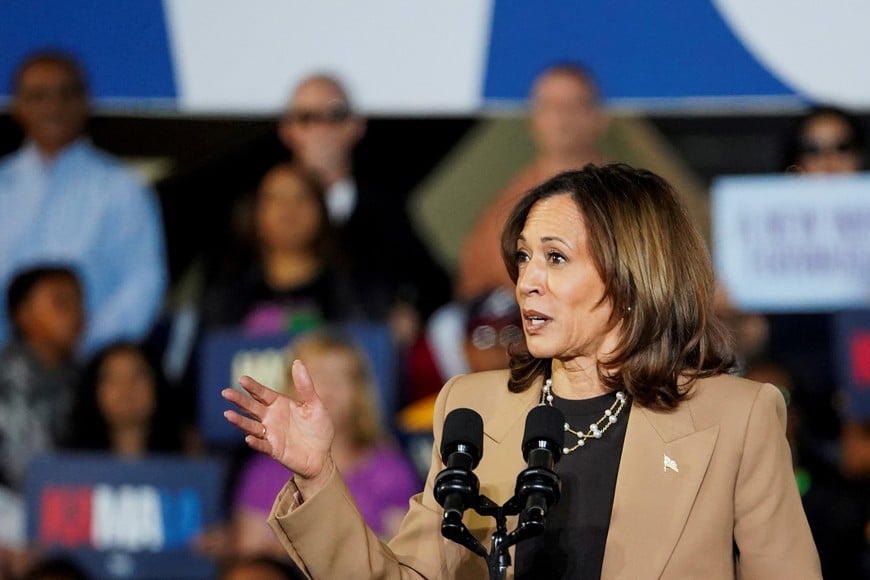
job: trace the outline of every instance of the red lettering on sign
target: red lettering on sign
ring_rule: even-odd
[[[851,375],[854,382],[857,387],[863,389],[870,389],[870,332],[860,331],[853,334],[850,338],[850,357]]]
[[[90,545],[91,513],[91,487],[48,486],[42,490],[40,505],[40,520],[38,538],[44,544],[71,547]]]

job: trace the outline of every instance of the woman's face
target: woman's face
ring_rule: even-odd
[[[804,128],[799,145],[799,156],[798,163],[802,171],[806,173],[849,173],[861,171],[861,154],[856,147],[850,126],[837,115],[822,115],[812,119]]]
[[[278,169],[268,173],[261,184],[256,211],[256,224],[259,237],[268,250],[309,250],[316,239],[322,225],[320,211],[314,192],[290,170]]]
[[[156,387],[151,369],[141,353],[127,349],[111,352],[104,360],[99,370],[97,380],[97,401],[99,409],[109,427],[140,426],[147,424],[153,415],[156,407]]]
[[[356,399],[360,392],[360,388],[355,381],[356,364],[352,355],[348,352],[338,349],[313,352],[300,352],[299,357],[306,366],[317,389],[318,395],[323,402],[334,424],[337,431],[349,429],[356,411],[357,404]]]
[[[596,268],[589,250],[588,233],[583,217],[576,204],[569,195],[563,194],[540,200],[531,209],[517,243],[518,278],[516,288],[516,297],[522,313],[525,336],[530,353],[537,358],[554,358],[565,361],[582,357],[598,358],[613,351],[617,344],[618,331],[610,328],[611,305],[609,300],[604,300],[604,284]]]

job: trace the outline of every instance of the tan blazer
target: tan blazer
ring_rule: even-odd
[[[820,579],[819,561],[795,483],[785,431],[786,410],[783,398],[775,387],[729,376],[721,376],[694,382],[691,398],[669,414],[632,406],[618,476],[601,577],[605,579],[700,578]],[[277,498],[269,521],[287,551],[312,578],[446,578],[479,579],[488,577],[484,560],[440,535],[441,509],[433,497],[433,480],[443,466],[435,453],[424,491],[411,499],[409,511],[396,538],[384,546],[365,525],[340,477],[334,476],[326,488],[302,502],[291,479]],[[439,447],[443,419],[452,408],[473,407],[484,418],[484,456],[476,470],[483,494],[501,504],[513,494],[517,474],[525,467],[521,452],[525,416],[540,398],[540,384],[519,395],[508,392],[506,370],[455,377],[440,392],[435,412],[435,450]],[[494,520],[468,511],[464,521],[488,550]],[[677,470],[665,466],[665,455],[676,463]]]

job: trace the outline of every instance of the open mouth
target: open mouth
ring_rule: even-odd
[[[527,329],[532,330],[542,328],[550,319],[549,317],[537,312],[528,311],[523,314],[525,324]]]

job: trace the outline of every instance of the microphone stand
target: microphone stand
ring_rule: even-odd
[[[480,498],[480,504],[473,509],[481,515],[494,517],[496,524],[496,530],[492,535],[490,552],[485,556],[489,573],[489,578],[493,580],[506,578],[506,572],[511,563],[511,559],[508,549],[520,541],[535,536],[544,530],[542,525],[540,529],[536,529],[525,522],[521,522],[515,530],[509,533],[507,531],[507,517],[519,514],[520,510],[519,502],[515,501],[516,495],[502,506],[497,505],[483,494]]]
[[[552,468],[559,458],[561,449],[556,442],[563,440],[562,427],[565,418],[555,407],[539,405],[528,414],[523,445],[523,456],[530,465],[517,476],[514,496],[501,506],[479,492],[479,480],[472,471],[479,460],[482,447],[482,419],[472,410],[462,409],[452,411],[445,421],[445,432],[449,427],[473,442],[477,439],[476,445],[469,445],[461,436],[442,449],[442,457],[449,455],[448,467],[440,472],[435,480],[434,496],[444,508],[441,530],[443,536],[465,547],[486,560],[490,580],[503,580],[511,561],[508,549],[519,542],[540,534],[545,530],[547,510],[559,500],[561,492],[561,481]],[[494,517],[496,525],[489,553],[470,532],[462,520],[462,515],[466,508],[473,508],[479,515]],[[507,533],[507,517],[519,515],[518,526],[511,532]]]
[[[483,546],[470,532],[462,521],[461,516],[455,513],[445,513],[441,531],[444,537],[462,545],[486,560],[490,580],[504,580],[511,561],[508,549],[519,542],[536,536],[544,531],[546,524],[545,510],[524,510],[525,499],[533,492],[541,493],[549,500],[546,505],[551,505],[558,501],[560,493],[558,476],[550,470],[541,468],[530,468],[523,471],[518,478],[514,496],[500,506],[484,495],[478,495],[476,503],[472,507],[479,515],[494,517],[497,530],[493,533],[489,553]],[[507,533],[507,517],[520,514],[520,518],[516,529]]]

